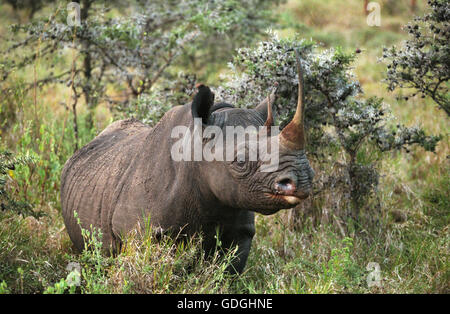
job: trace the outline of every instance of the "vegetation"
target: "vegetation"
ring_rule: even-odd
[[[450,70],[450,49],[448,43],[448,39],[450,35],[450,2],[445,0],[431,0],[427,2],[431,6],[431,11],[423,16],[417,17],[405,27],[410,37],[403,45],[400,49],[393,47],[390,49],[385,48],[383,55],[384,59],[388,60],[387,80],[390,90],[394,90],[398,88],[411,88],[415,91],[411,95],[403,96],[407,99],[418,94],[424,97],[428,96],[450,117],[450,94],[449,90]]]
[[[209,1],[189,1],[189,10],[177,5],[177,1],[152,1],[151,7],[140,0],[125,8],[114,2],[81,0],[83,15],[81,26],[68,27],[66,1],[41,1],[27,23],[16,16],[25,9],[4,3],[0,7],[0,49],[4,52],[0,58],[0,205],[0,293],[408,293],[448,293],[450,278],[449,248],[450,232],[448,118],[432,96],[425,98],[410,89],[399,89],[400,97],[391,93],[382,81],[394,77],[378,59],[391,50],[382,48],[398,44],[409,36],[401,27],[417,15],[433,16],[437,0],[428,7],[420,1],[411,12],[409,2],[382,0],[381,27],[368,27],[361,1],[318,0],[312,1],[211,1],[218,6],[208,6]],[[80,254],[74,253],[60,214],[59,185],[61,168],[74,151],[88,142],[114,119],[133,116],[153,126],[169,108],[187,101],[195,83],[202,81],[213,87],[216,98],[251,107],[267,95],[267,87],[278,81],[281,95],[277,101],[277,121],[282,126],[292,113],[297,95],[293,49],[299,49],[305,74],[309,152],[317,177],[314,196],[299,207],[270,216],[257,215],[255,239],[244,274],[238,277],[229,276],[225,270],[235,252],[227,252],[205,259],[200,248],[201,234],[180,245],[169,238],[156,240],[148,224],[142,232],[131,232],[117,258],[101,255],[101,234],[96,230],[83,230],[87,248]],[[446,40],[439,49],[439,57],[448,58],[448,32],[435,37]],[[369,285],[373,262],[379,265],[381,282]],[[420,30],[435,22],[421,19],[410,24],[421,23]],[[402,69],[419,69],[408,62]],[[412,47],[397,53],[412,53]],[[438,90],[446,95],[444,83]],[[275,31],[264,32],[270,24]]]

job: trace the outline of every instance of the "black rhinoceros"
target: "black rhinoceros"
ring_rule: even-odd
[[[118,250],[124,235],[150,217],[150,223],[155,229],[191,235],[200,231],[203,235],[203,248],[210,252],[216,244],[215,236],[217,231],[224,248],[237,247],[237,257],[233,262],[231,271],[242,272],[248,256],[255,231],[254,213],[273,214],[281,209],[292,208],[309,195],[314,174],[305,154],[303,83],[298,59],[299,93],[296,112],[291,122],[277,135],[269,134],[268,140],[275,136],[278,141],[278,167],[273,171],[261,171],[263,161],[257,160],[173,160],[173,147],[181,140],[171,137],[174,127],[182,126],[188,131],[194,132],[196,118],[201,120],[200,128],[214,126],[226,133],[230,126],[250,126],[266,128],[273,123],[271,106],[275,98],[274,92],[254,109],[240,109],[224,103],[214,104],[214,95],[207,86],[200,85],[192,103],[171,108],[153,128],[133,119],[114,122],[88,144],[76,152],[66,163],[62,172],[61,185],[62,212],[67,231],[76,248],[82,251],[84,244],[80,226],[74,216],[75,211],[83,228],[95,227],[101,229],[104,248]]]

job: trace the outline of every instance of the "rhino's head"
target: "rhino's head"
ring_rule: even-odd
[[[213,127],[213,131],[220,129],[223,135],[219,142],[210,133],[208,141],[203,140],[203,145],[213,142],[215,146],[210,151],[216,154],[219,144],[223,146],[223,160],[204,160],[199,163],[198,171],[202,181],[206,181],[208,188],[221,202],[234,208],[248,209],[265,214],[272,214],[281,209],[293,207],[309,196],[311,191],[314,172],[310,165],[305,153],[304,109],[303,82],[300,64],[297,55],[299,79],[299,94],[296,112],[291,122],[278,134],[270,131],[274,121],[271,106],[275,99],[275,91],[254,109],[222,108],[224,104],[214,105],[214,95],[209,88],[203,85],[199,86],[192,105],[192,118],[201,118],[201,128],[208,133],[207,129]],[[237,136],[229,133],[239,131],[239,128],[251,131],[245,133],[245,141],[240,143]],[[266,152],[260,150],[261,144],[267,145]],[[258,131],[252,136],[251,127]]]

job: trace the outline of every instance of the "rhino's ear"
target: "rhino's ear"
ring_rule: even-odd
[[[197,87],[198,91],[194,97],[192,105],[192,114],[193,118],[201,118],[203,123],[203,124],[207,124],[208,119],[210,114],[210,109],[214,103],[214,95],[211,91],[210,88],[200,83]]]

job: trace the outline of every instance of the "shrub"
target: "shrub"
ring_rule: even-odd
[[[387,73],[386,82],[390,91],[410,88],[414,90],[403,97],[407,100],[412,97],[420,94],[422,98],[429,97],[443,110],[450,116],[450,101],[449,86],[448,82],[450,78],[450,47],[448,44],[450,40],[450,2],[446,0],[429,0],[430,12],[411,21],[405,28],[410,38],[404,42],[401,47],[384,48],[382,60],[387,63]]]
[[[33,155],[25,154],[27,155],[15,155],[9,151],[0,149],[0,210],[4,211],[8,210],[24,216],[31,216],[38,218],[44,214],[39,211],[33,211],[33,206],[25,200],[17,200],[13,195],[15,190],[11,186],[14,179],[14,172],[18,166],[37,162],[37,158]]]

